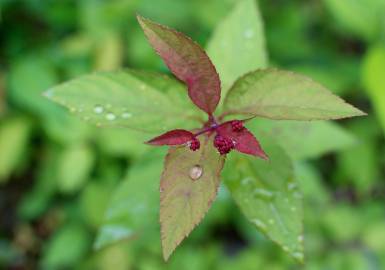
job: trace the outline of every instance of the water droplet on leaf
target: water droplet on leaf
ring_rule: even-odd
[[[249,29],[245,30],[244,34],[245,38],[249,38],[248,39],[253,37],[254,36],[254,32],[253,29]]]
[[[305,240],[304,239],[303,235],[299,235],[301,236],[298,236],[297,240],[299,240],[297,241],[301,243]]]
[[[127,119],[133,116],[131,115],[133,114],[126,112],[124,112],[121,116],[123,117],[121,118]]]
[[[190,178],[194,181],[198,180],[202,175],[203,173],[203,169],[200,165],[196,165],[194,166],[190,169],[190,170],[189,174]]]
[[[295,190],[297,187],[296,183],[291,183],[293,182],[289,183],[288,183],[287,187],[289,191],[290,190],[291,192],[291,190]]]
[[[254,196],[259,199],[266,200],[272,200],[274,197],[274,193],[266,189],[258,188],[257,187],[254,191]]]
[[[99,105],[95,105],[94,110],[95,113],[100,114],[104,112],[104,110],[103,106]]]
[[[116,119],[116,118],[115,114],[114,114],[110,112],[106,114],[106,119],[110,121],[112,121]]]
[[[303,261],[304,257],[304,254],[301,252],[293,252],[291,255],[296,259],[300,261]]]

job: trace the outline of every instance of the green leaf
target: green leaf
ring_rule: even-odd
[[[222,169],[224,162],[224,156],[220,156],[213,145],[213,139],[211,135],[211,138],[201,137],[202,145],[198,151],[193,152],[187,147],[171,147],[166,158],[160,186],[161,193],[160,214],[161,231],[163,254],[166,261],[174,250],[202,219],[210,207],[213,200],[215,199],[220,182],[219,175]]]
[[[242,155],[233,155],[223,174],[226,185],[230,191],[235,201],[247,219],[257,227],[257,229],[279,245],[295,259],[302,263],[304,258],[303,251],[303,218],[302,195],[294,178],[294,171],[292,161],[280,147],[266,140],[262,140],[262,144],[266,152],[269,156],[270,162]]]
[[[46,96],[62,105],[67,107],[83,119],[101,126],[127,127],[140,131],[151,133],[159,133],[163,131],[175,128],[193,128],[196,120],[199,115],[197,111],[193,109],[187,98],[185,87],[175,80],[159,74],[139,71],[127,70],[126,71],[110,72],[102,72],[83,76],[55,87],[46,92]]]
[[[385,131],[385,97],[384,93],[385,89],[385,78],[384,74],[385,66],[385,46],[378,46],[370,49],[365,57],[364,64],[363,62],[362,78],[366,89],[372,103],[373,103],[376,114],[381,124],[384,131]]]
[[[91,240],[91,238],[86,228],[81,225],[77,224],[68,224],[56,231],[54,235],[49,240],[45,247],[43,257],[41,261],[41,267],[44,269],[65,269],[72,268],[78,263],[86,256]]]
[[[228,90],[238,77],[258,68],[263,68],[267,66],[267,54],[265,46],[265,42],[262,19],[255,0],[243,0],[238,2],[234,9],[219,25],[214,32],[207,49],[209,55],[217,69],[220,75],[222,84],[222,96],[226,96]]]
[[[385,2],[382,0],[324,0],[326,6],[336,19],[336,21],[343,29],[348,31],[353,34],[369,41],[378,38],[382,21],[385,15]]]
[[[98,249],[121,240],[129,238],[135,235],[141,237],[145,237],[149,232],[157,228],[159,207],[159,180],[163,164],[162,160],[165,154],[163,148],[153,148],[151,151],[144,155],[143,158],[133,164],[130,168],[124,180],[116,189],[107,208],[105,218],[99,232],[94,246]]]
[[[339,97],[334,95],[328,90],[321,85],[302,75],[286,71],[270,69],[259,70],[249,73],[238,80],[229,91],[224,103],[226,114],[241,114],[251,116],[257,116],[279,120],[320,120],[337,119],[349,117],[365,115],[363,112],[348,104]]]
[[[91,148],[86,145],[72,145],[61,153],[58,163],[58,174],[57,178],[58,184],[58,188],[64,193],[71,193],[76,191],[80,189],[88,179],[94,164],[94,156]]]
[[[24,159],[28,149],[28,145],[31,133],[31,122],[27,119],[18,117],[3,120],[0,126],[0,183],[7,181],[9,176],[19,167]]]
[[[313,122],[301,121],[277,121],[265,119],[253,119],[247,123],[247,127],[258,137],[259,134],[267,137],[271,137],[284,148],[289,155],[294,159],[307,159],[316,158],[328,153],[346,149],[354,145],[357,141],[355,137],[347,130],[335,123],[326,121],[317,121]]]

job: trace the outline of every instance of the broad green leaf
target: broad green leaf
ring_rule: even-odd
[[[50,57],[44,54],[40,55],[26,56],[12,62],[11,68],[9,74],[8,83],[9,87],[7,93],[7,95],[11,102],[17,105],[24,110],[28,110],[35,115],[38,115],[42,122],[45,132],[47,132],[51,139],[66,143],[84,139],[88,135],[89,127],[77,119],[67,113],[65,109],[58,106],[46,99],[42,94],[47,89],[58,83],[58,77],[55,71],[53,64],[46,60]]]
[[[217,69],[221,78],[222,86],[222,96],[225,97],[227,92],[236,79],[246,73],[259,68],[263,68],[267,66],[267,54],[265,46],[265,42],[262,18],[255,0],[240,0],[236,5],[234,9],[230,13],[219,25],[214,32],[207,49],[208,53]]]
[[[209,138],[201,135],[201,148],[197,151],[193,152],[187,147],[171,147],[166,158],[160,186],[161,193],[160,206],[160,217],[163,255],[166,261],[173,251],[203,218],[210,207],[213,200],[215,199],[220,182],[219,176],[224,163],[224,156],[220,156],[213,145],[213,135]]]
[[[266,152],[269,156],[269,162],[243,155],[233,155],[229,161],[223,174],[226,185],[230,191],[235,201],[247,219],[257,227],[257,229],[279,245],[295,259],[302,263],[304,258],[303,249],[303,219],[302,196],[294,177],[294,171],[292,161],[281,148],[266,140],[262,140],[262,144]]]
[[[259,70],[249,73],[238,80],[229,91],[224,103],[225,109],[227,114],[241,114],[251,116],[258,116],[278,120],[320,120],[337,119],[349,117],[365,115],[363,112],[348,104],[339,97],[334,95],[328,90],[318,83],[313,81],[305,76],[286,71],[270,69]]]
[[[130,168],[125,179],[117,187],[108,206],[103,224],[100,229],[94,246],[98,249],[121,240],[129,238],[135,235],[142,237],[158,228],[159,196],[159,181],[161,174],[165,152],[163,148],[155,148],[143,156],[143,158],[133,164]]]
[[[343,29],[348,31],[351,33],[369,41],[374,40],[379,37],[381,24],[383,23],[383,19],[385,15],[385,2],[382,0],[324,0],[325,5],[336,19],[336,21]]]
[[[253,119],[247,123],[247,127],[258,137],[258,135],[263,135],[266,137],[271,137],[280,144],[293,159],[304,159],[317,158],[323,155],[334,151],[338,151],[346,149],[354,145],[357,141],[353,134],[336,123],[325,121],[277,121],[265,119]]]
[[[384,131],[385,131],[385,78],[384,74],[385,66],[385,46],[378,46],[370,49],[365,57],[364,64],[363,62],[362,78],[368,94],[376,112],[378,119],[379,119]]]
[[[0,127],[0,183],[7,181],[9,176],[19,167],[24,160],[28,150],[29,146],[28,145],[31,133],[32,123],[27,119],[18,117],[2,120]]]
[[[41,156],[40,162],[37,168],[35,168],[35,174],[33,187],[23,196],[18,206],[18,215],[24,220],[36,220],[40,216],[44,214],[51,205],[50,203],[55,194],[57,187],[57,183],[53,180],[57,179],[57,169],[58,155],[59,151],[54,147],[50,143],[47,148],[48,149],[40,150]]]
[[[138,15],[138,21],[152,46],[175,76],[187,84],[189,96],[194,103],[201,109],[209,114],[214,112],[219,102],[221,94],[221,83],[217,72],[214,66],[204,50],[199,45],[183,34],[167,27],[153,22]]]
[[[347,126],[357,137],[357,143],[352,147],[350,147],[337,154],[337,169],[335,173],[338,182],[342,184],[348,183],[353,184],[356,188],[356,193],[361,194],[365,194],[371,190],[377,181],[381,179],[380,173],[381,167],[380,162],[381,164],[380,158],[382,155],[382,151],[379,147],[380,143],[377,138],[381,135],[381,127],[379,127],[377,122],[372,117],[366,117],[365,119],[361,119],[349,122]]]
[[[44,251],[44,255],[41,261],[40,269],[66,269],[71,268],[78,263],[83,260],[87,253],[91,240],[89,233],[84,226],[77,224],[68,224],[58,230],[54,234],[45,245]]]
[[[190,128],[195,127],[196,119],[200,114],[189,103],[186,97],[186,92],[185,87],[176,81],[164,75],[140,71],[126,70],[127,71],[109,72],[103,72],[82,76],[78,78],[54,87],[46,92],[46,96],[62,105],[67,107],[83,119],[101,126],[110,126],[131,128],[136,130],[151,133],[157,133],[175,128]]]
[[[91,148],[86,145],[72,145],[64,150],[61,154],[58,161],[58,173],[57,177],[58,185],[59,190],[65,193],[71,193],[76,191],[80,189],[88,179],[94,164],[94,156]]]

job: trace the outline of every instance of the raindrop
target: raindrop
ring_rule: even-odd
[[[299,235],[301,236],[298,236],[297,240],[299,240],[297,241],[301,243],[305,240],[304,239],[303,235]]]
[[[190,169],[190,170],[189,174],[190,178],[194,181],[198,180],[202,175],[203,173],[203,169],[200,165],[196,165],[194,166]]]
[[[243,185],[247,185],[252,184],[253,180],[253,178],[249,177],[242,179],[241,184]]]
[[[124,112],[121,116],[122,118],[127,119],[133,116],[131,115],[133,114],[126,112]]]
[[[291,182],[290,184],[289,182],[287,186],[288,190],[293,190],[297,188],[297,187],[296,183]]]
[[[257,187],[254,191],[254,196],[260,199],[265,200],[272,200],[274,197],[274,193],[266,189],[258,188]]]
[[[289,251],[289,247],[288,247],[284,245],[283,247],[282,247],[285,252],[288,252]]]
[[[253,219],[252,221],[260,230],[265,231],[267,230],[267,225],[262,221],[258,219]]]
[[[298,199],[302,199],[303,197],[303,196],[301,192],[295,192],[294,191],[293,196]]]
[[[304,254],[301,252],[293,252],[291,255],[296,259],[302,261],[303,261],[304,257]]]
[[[94,110],[95,113],[100,114],[104,112],[104,110],[103,106],[99,105],[95,105]]]
[[[71,113],[75,113],[77,111],[76,108],[72,107],[71,106],[70,111]]]
[[[116,119],[115,113],[114,115],[112,112],[110,112],[106,114],[106,119],[110,121],[112,121]]]
[[[249,39],[253,37],[254,36],[254,32],[253,29],[248,29],[246,30],[245,30],[244,34],[245,38]]]
[[[50,89],[46,91],[42,94],[46,97],[51,98],[52,98],[54,94],[52,89]]]

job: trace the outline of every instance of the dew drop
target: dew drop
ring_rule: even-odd
[[[121,117],[125,119],[127,119],[133,116],[132,115],[132,114],[127,112],[123,112],[125,113],[122,113]]]
[[[202,175],[203,173],[203,169],[200,165],[196,165],[194,166],[190,169],[190,170],[189,174],[190,178],[194,181],[198,180]]]
[[[70,111],[71,113],[75,113],[77,111],[76,108],[72,107],[71,106]]]
[[[106,119],[110,121],[112,121],[116,119],[116,118],[115,114],[114,114],[110,112],[106,114]]]
[[[303,235],[300,235],[300,237],[299,235],[297,239],[299,243],[301,243],[305,240],[304,239]]]
[[[254,32],[253,29],[248,29],[246,30],[245,30],[244,34],[245,38],[249,39],[253,37],[254,36]]]
[[[304,254],[301,252],[293,252],[291,255],[296,259],[300,261],[303,261],[304,257]]]
[[[99,105],[95,105],[94,110],[94,111],[96,114],[100,114],[104,112],[104,110],[103,106]]]
[[[289,251],[289,247],[287,246],[283,246],[282,249],[286,252],[288,252]]]
[[[266,189],[258,188],[257,187],[254,191],[254,196],[259,199],[266,200],[272,200],[274,197],[274,193]]]
[[[289,191],[290,190],[291,191],[296,189],[297,187],[296,183],[291,182],[292,183],[288,183],[287,187]]]
[[[262,221],[258,219],[253,219],[252,222],[261,230],[265,232],[267,229],[267,225]]]
[[[302,199],[303,197],[303,196],[301,192],[295,192],[294,191],[293,196],[298,199]]]
[[[251,177],[247,177],[247,178],[242,179],[241,184],[243,185],[247,185],[252,184],[253,180]]]

